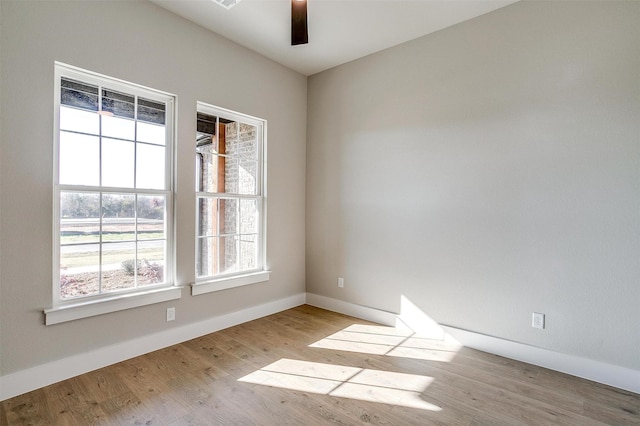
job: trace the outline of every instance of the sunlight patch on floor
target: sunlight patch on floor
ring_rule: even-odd
[[[382,403],[440,412],[441,408],[422,399],[421,394],[434,381],[432,377],[336,365],[289,359],[281,359],[242,378],[238,381],[300,391],[372,402]]]
[[[309,345],[309,347],[352,352],[365,353],[375,355],[383,355],[433,361],[450,362],[462,346],[455,341],[434,339],[421,337],[409,329],[400,327],[390,327],[355,324]]]
[[[363,353],[441,362],[450,362],[463,346],[450,335],[444,331],[442,327],[406,297],[401,295],[401,312],[396,318],[396,323],[395,327],[378,325],[353,324],[308,346],[310,347],[332,350]]]

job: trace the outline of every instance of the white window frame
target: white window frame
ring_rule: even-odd
[[[258,194],[250,196],[235,194],[196,191],[196,206],[195,252],[196,256],[194,268],[196,275],[196,281],[191,286],[193,295],[197,295],[268,281],[271,273],[267,268],[267,215],[266,174],[267,121],[262,119],[205,103],[197,101],[197,112],[256,126],[258,143],[258,170],[257,175],[260,182],[257,182]],[[199,277],[197,269],[199,237],[198,233],[200,218],[200,214],[198,210],[198,200],[203,197],[212,199],[225,198],[225,195],[237,198],[257,199],[260,217],[258,234],[259,242],[258,263],[256,268],[249,271],[242,271],[228,274]]]
[[[53,280],[52,307],[45,310],[45,323],[49,325],[165,301],[181,298],[181,287],[175,285],[174,207],[173,203],[174,189],[175,115],[176,95],[141,86],[61,63],[55,62],[54,105],[54,168],[53,244]],[[60,289],[60,195],[62,191],[114,192],[121,194],[158,194],[166,197],[166,216],[165,221],[166,257],[164,265],[164,283],[147,288],[143,287],[65,300],[61,300]],[[128,188],[114,188],[101,186],[63,185],[59,184],[59,152],[60,130],[61,82],[63,77],[125,93],[165,103],[165,189],[161,190]]]

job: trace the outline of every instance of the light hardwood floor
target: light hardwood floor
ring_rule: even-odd
[[[386,327],[305,305],[208,335],[73,378],[0,403],[0,423],[4,425],[237,425],[323,425],[327,424],[438,425],[640,425],[640,395],[482,352],[412,335],[405,330]]]

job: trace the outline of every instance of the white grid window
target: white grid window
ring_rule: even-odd
[[[265,222],[264,189],[264,121],[212,106],[199,103],[197,116],[196,155],[197,230],[196,235],[196,285],[217,280],[249,275],[264,271],[264,226]],[[229,284],[222,287],[229,288]]]
[[[56,64],[55,158],[54,233],[55,246],[53,307],[84,301],[155,290],[173,285],[172,226],[172,175],[174,96],[60,64]]]

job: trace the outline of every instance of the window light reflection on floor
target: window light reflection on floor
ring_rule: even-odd
[[[375,355],[384,355],[434,361],[450,362],[461,347],[457,342],[428,338],[412,332],[411,330],[394,327],[373,326],[358,324],[354,324],[317,342],[313,343],[309,347],[352,352],[357,352]]]
[[[238,380],[242,382],[339,397],[433,411],[442,411],[441,407],[425,401],[422,396],[427,387],[435,380],[431,377],[419,375],[290,359],[284,358],[253,372]],[[308,346],[311,348],[326,349],[334,351],[358,352],[381,356],[399,357],[440,362],[450,362],[462,347],[460,343],[407,298],[401,296],[401,313],[396,318],[395,327],[379,325],[361,324],[353,324]]]
[[[421,395],[433,380],[431,377],[418,375],[360,368],[289,359],[283,358],[238,380],[238,381],[306,392],[407,407],[439,412],[441,408],[422,399]]]
[[[401,296],[401,313],[396,318],[395,327],[375,325],[354,324],[308,346],[315,348],[400,357],[431,361],[450,362],[463,346],[443,329],[440,325],[404,296]]]

